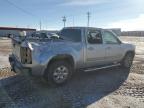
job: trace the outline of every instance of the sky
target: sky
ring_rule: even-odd
[[[63,28],[63,24],[62,19],[63,16],[66,16],[66,26],[87,26],[87,12],[90,12],[90,26],[94,27],[105,28],[121,28],[123,32],[124,31],[140,30],[144,30],[144,0],[0,0],[0,26],[21,27],[26,27],[39,29],[39,25],[41,20],[42,29],[51,30],[59,30]]]

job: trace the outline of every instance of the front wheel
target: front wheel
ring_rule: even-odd
[[[46,69],[45,78],[47,80],[50,85],[61,85],[67,82],[70,78],[72,74],[72,66],[66,62],[64,61],[56,61],[52,63],[51,63],[47,70]]]
[[[122,61],[122,63],[121,63],[124,68],[130,68],[132,66],[134,55],[131,53],[127,53]]]

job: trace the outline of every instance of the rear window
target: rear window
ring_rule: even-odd
[[[76,42],[80,42],[81,40],[81,30],[79,29],[63,29],[60,34],[63,38]]]

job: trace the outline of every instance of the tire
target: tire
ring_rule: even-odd
[[[133,61],[134,55],[133,53],[127,53],[122,61],[122,64],[121,62],[122,67],[129,69],[132,65]]]
[[[44,77],[48,82],[50,85],[54,86],[61,85],[65,83],[70,79],[72,75],[72,71],[73,69],[71,65],[67,62],[63,61],[54,61],[56,62],[52,62],[46,70]]]

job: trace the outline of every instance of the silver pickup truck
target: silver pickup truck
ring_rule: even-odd
[[[61,30],[58,34],[52,35],[48,38],[33,38],[27,37],[24,39],[16,38],[12,38],[12,45],[13,49],[12,53],[9,57],[9,61],[11,65],[12,70],[15,72],[25,72],[29,73],[33,75],[41,76],[45,79],[51,84],[58,85],[60,85],[66,82],[72,75],[76,70],[83,70],[83,72],[87,72],[110,67],[117,66],[121,65],[124,68],[130,68],[132,64],[135,53],[135,47],[134,45],[122,43],[115,34],[111,31],[103,29],[98,28],[86,27],[66,27]]]

